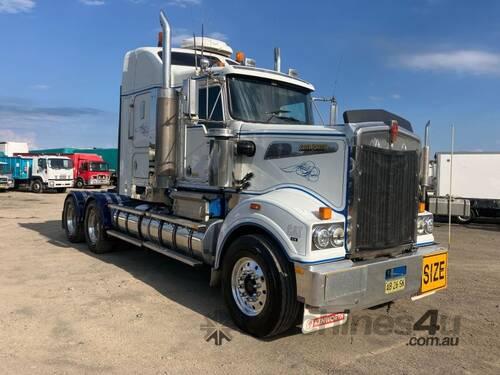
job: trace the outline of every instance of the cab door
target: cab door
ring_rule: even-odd
[[[224,118],[223,114],[222,95],[221,86],[217,85],[206,87],[201,81],[198,90],[198,115],[199,119],[198,124],[192,126],[188,126],[186,130],[186,147],[185,176],[187,180],[204,184],[208,183],[208,161],[210,149],[210,143],[205,134],[206,130],[215,127],[222,127]]]

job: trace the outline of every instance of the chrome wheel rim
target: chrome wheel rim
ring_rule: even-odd
[[[99,234],[99,227],[97,214],[95,209],[91,209],[88,214],[89,215],[87,221],[87,230],[88,236],[90,240],[93,244],[97,243],[98,238]]]
[[[69,202],[67,207],[66,216],[66,226],[70,234],[74,234],[75,232],[76,224],[75,211],[73,203]]]
[[[234,264],[232,272],[231,283],[233,298],[241,312],[248,316],[256,316],[264,309],[267,299],[268,294],[265,276],[262,267],[253,259],[249,257],[243,257]]]

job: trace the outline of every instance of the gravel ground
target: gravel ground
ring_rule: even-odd
[[[447,290],[417,301],[399,301],[389,309],[368,310],[352,314],[347,325],[304,336],[297,329],[273,340],[259,340],[239,332],[228,318],[219,290],[208,287],[208,269],[193,269],[155,253],[122,244],[119,251],[101,256],[90,253],[85,244],[73,245],[66,241],[60,222],[64,194],[40,194],[9,192],[0,195],[0,374],[43,373],[138,373],[142,374],[251,373],[423,373],[500,373],[500,287],[500,223],[490,221],[464,226],[453,225],[453,240],[449,260],[449,286]],[[447,337],[458,338],[455,346],[410,346],[411,337],[427,337],[426,331],[412,331],[413,324],[429,309],[438,309],[440,329],[435,335],[442,341]],[[232,339],[217,346],[213,340],[205,341],[205,327],[217,327]],[[437,240],[447,242],[447,225],[443,224],[435,228]]]

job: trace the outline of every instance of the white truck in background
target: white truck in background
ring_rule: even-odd
[[[429,211],[436,215],[448,215],[448,210],[451,209],[451,215],[460,223],[469,223],[479,216],[490,217],[500,217],[500,152],[453,152],[453,158],[450,152],[438,152],[429,164],[429,177],[428,181],[429,189],[427,193],[427,203]],[[451,193],[451,202],[449,198]]]
[[[281,72],[281,55],[275,50],[274,70],[258,67],[240,51],[232,58],[232,50],[226,43],[208,38],[190,38],[179,48],[171,48],[170,26],[162,11],[160,18],[163,30],[161,47],[141,47],[126,53],[123,67],[120,104],[118,185],[115,192],[71,191],[66,198],[62,214],[62,225],[70,242],[86,242],[91,252],[103,253],[119,246],[115,241],[124,241],[162,254],[192,267],[211,267],[211,285],[221,285],[225,302],[236,325],[246,332],[259,337],[278,335],[299,322],[305,333],[345,323],[349,312],[382,305],[399,299],[429,296],[447,286],[447,249],[434,242],[432,214],[424,210],[419,191],[421,143],[408,120],[382,110],[345,111],[342,124],[335,121],[335,102],[332,98],[330,123],[318,125],[313,120],[313,85],[297,76],[296,71]]]

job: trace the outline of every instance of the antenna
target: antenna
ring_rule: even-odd
[[[201,56],[203,59],[204,55],[204,25],[202,22],[201,34],[202,38],[201,43],[202,43],[201,46]]]
[[[450,163],[450,167],[449,196],[448,217],[448,250],[450,250],[451,246],[451,212],[452,190],[453,167],[453,165],[454,145],[455,129],[453,123],[451,126],[451,148]]]
[[[338,62],[336,71],[335,76],[333,91],[332,96],[334,99],[338,83],[338,79],[340,71],[341,66],[343,61],[343,55],[341,55]]]
[[[198,75],[198,62],[197,57],[196,40],[195,34],[193,31],[193,40],[195,60],[195,75]]]

